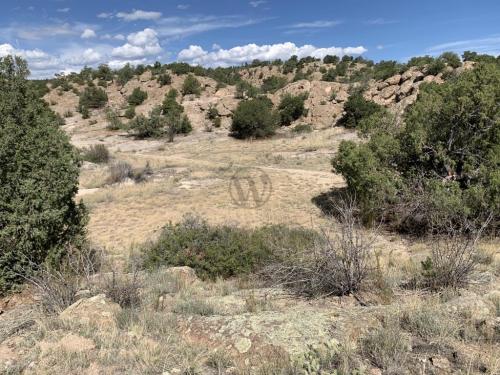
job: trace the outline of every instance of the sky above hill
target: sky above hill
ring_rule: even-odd
[[[393,59],[404,61],[413,56],[429,54],[435,55],[448,50],[459,52],[470,50],[497,55],[500,51],[500,0],[422,0],[415,2],[399,0],[315,0],[301,1],[279,0],[140,0],[17,0],[3,3],[0,15],[0,55],[17,54],[28,59],[33,78],[49,77],[58,72],[79,71],[84,65],[95,66],[104,62],[117,69],[128,62],[133,64],[150,63],[158,60],[164,63],[178,60],[206,66],[226,66],[250,62],[254,59],[269,60],[280,58],[286,59],[293,55],[322,57],[327,54],[343,54],[360,55],[376,60]]]

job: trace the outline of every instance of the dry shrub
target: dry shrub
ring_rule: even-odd
[[[279,260],[264,270],[264,276],[273,283],[286,287],[298,294],[312,297],[334,295],[341,296],[356,292],[360,289],[370,271],[369,262],[372,255],[374,235],[365,235],[360,223],[356,218],[354,200],[346,200],[336,206],[339,223],[336,234],[324,231],[321,237],[312,248],[294,252],[284,248],[278,256]]]
[[[104,276],[104,280],[102,284],[102,288],[107,297],[111,299],[114,302],[118,304],[123,308],[138,307],[141,303],[140,293],[141,285],[136,271],[130,275],[128,274],[117,276],[116,272],[112,272],[111,276]]]
[[[367,334],[361,341],[361,349],[364,355],[376,366],[384,370],[383,374],[401,374],[406,373],[408,352],[410,348],[409,336],[401,330],[398,317],[392,316],[385,316],[382,325]]]
[[[464,287],[468,285],[471,276],[480,261],[477,245],[485,229],[491,220],[491,216],[479,229],[469,222],[465,222],[457,228],[456,225],[449,225],[445,235],[436,235],[432,237],[431,248],[431,254],[426,260],[422,262],[422,286],[434,290],[438,290],[446,288],[455,288]]]
[[[43,311],[50,314],[57,314],[61,312],[76,301],[76,295],[78,291],[89,286],[92,276],[100,269],[102,260],[102,251],[89,246],[85,246],[80,249],[73,247],[69,248],[60,265],[56,268],[49,265],[45,264],[36,268],[34,272],[25,277],[29,284],[33,286],[38,297]]]
[[[132,166],[128,163],[124,161],[118,161],[109,166],[109,176],[107,180],[107,184],[112,184],[119,183],[129,178],[133,178],[133,170]]]
[[[97,145],[92,145],[88,148],[83,150],[82,154],[83,160],[94,163],[105,163],[109,162],[110,158],[110,153],[108,149],[105,145],[101,144],[95,144]]]

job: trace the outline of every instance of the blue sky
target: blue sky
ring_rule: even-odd
[[[116,69],[129,61],[134,64],[180,60],[207,66],[224,66],[238,64],[258,58],[263,59],[287,58],[294,54],[322,57],[326,54],[361,54],[374,60],[393,59],[404,61],[412,56],[428,54],[435,55],[447,50],[461,52],[468,49],[498,55],[500,51],[500,0],[466,0],[422,0],[415,2],[400,0],[310,0],[306,1],[276,0],[141,0],[18,0],[4,3],[0,15],[0,56],[10,53],[19,54],[28,60],[34,77],[48,77],[57,72],[77,71],[85,65],[95,66],[106,62]]]

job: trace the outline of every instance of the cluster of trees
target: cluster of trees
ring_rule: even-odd
[[[346,106],[347,113],[343,120],[346,125],[358,128],[369,140],[360,144],[350,141],[343,141],[333,162],[334,171],[343,175],[347,183],[348,189],[358,199],[361,214],[366,222],[386,220],[398,229],[413,233],[442,230],[450,224],[464,219],[481,221],[491,214],[497,224],[500,217],[500,128],[500,64],[482,63],[475,68],[442,85],[430,84],[422,85],[418,100],[407,112],[402,126],[384,110],[366,102],[360,95],[351,97]]]
[[[233,115],[233,120],[231,130],[233,136],[240,139],[251,138],[263,138],[274,134],[278,126],[288,126],[294,121],[307,114],[304,103],[308,95],[302,95],[294,96],[290,94],[286,94],[281,98],[281,102],[275,111],[272,101],[269,98],[262,96],[240,102]]]
[[[129,122],[128,127],[131,132],[140,138],[157,138],[167,136],[169,141],[173,141],[176,134],[186,134],[192,131],[192,126],[188,118],[184,113],[184,109],[182,105],[177,102],[178,93],[175,89],[171,89],[165,96],[165,98],[161,106],[157,106],[153,108],[148,117],[143,115],[139,115]]]

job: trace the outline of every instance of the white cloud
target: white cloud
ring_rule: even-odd
[[[77,35],[83,31],[80,24],[76,24],[62,23],[64,24],[48,25],[41,25],[34,27],[30,27],[26,26],[22,27],[11,27],[12,31],[15,35],[21,39],[32,40],[39,40],[54,37],[72,36]]]
[[[230,49],[222,49],[211,52],[205,51],[201,46],[192,45],[187,49],[182,50],[178,55],[178,59],[189,63],[207,66],[228,66],[242,64],[246,62],[250,62],[255,59],[264,60],[287,59],[296,54],[300,58],[308,56],[312,56],[318,58],[322,58],[327,55],[359,55],[364,53],[368,50],[362,46],[356,47],[349,47],[343,48],[339,47],[319,48],[312,45],[297,46],[292,42],[280,43],[282,44],[264,45],[249,44],[247,45],[234,47]]]
[[[190,8],[190,5],[188,4],[179,4],[178,6],[177,4],[177,9],[182,10],[186,10]]]
[[[0,45],[0,56],[3,57],[9,55],[16,55],[24,58],[37,60],[47,58],[48,54],[43,51],[38,49],[30,50],[23,50],[14,48],[11,44],[6,43]]]
[[[158,20],[156,28],[160,36],[165,38],[178,39],[192,35],[220,29],[242,27],[256,24],[264,21],[266,19],[250,19],[239,16],[221,16],[217,17],[213,16],[193,16],[189,17],[169,17]]]
[[[251,1],[249,2],[250,6],[251,6],[255,8],[259,7],[259,6],[267,3],[267,1],[263,0],[258,0],[256,1]]]
[[[113,13],[108,13],[104,12],[97,15],[98,18],[106,19],[113,18]]]
[[[128,13],[124,12],[120,12],[116,14],[116,17],[119,18],[123,19],[125,21],[149,20],[156,20],[160,18],[161,18],[162,14],[161,12],[150,11],[138,10],[133,10],[132,12]]]
[[[322,20],[317,20],[319,21],[306,22],[298,23],[288,26],[291,28],[296,29],[317,28],[328,28],[336,26],[342,23],[340,22],[342,21],[336,21],[332,20],[328,21]]]
[[[94,30],[86,28],[82,33],[81,36],[82,39],[86,39],[95,38],[97,36]]]
[[[148,56],[161,53],[162,49],[159,44],[158,35],[154,29],[147,28],[142,31],[129,34],[127,38],[127,43],[119,47],[114,48],[112,52],[113,56],[127,59]]]
[[[64,8],[61,8],[57,9],[57,12],[62,13],[68,13],[70,10],[70,8],[68,7]]]
[[[122,41],[126,39],[124,35],[122,34],[118,34],[114,35],[110,34],[105,34],[101,36],[101,39],[108,40],[117,40]]]
[[[433,46],[428,49],[429,52],[435,53],[439,53],[447,51],[462,52],[468,50],[495,55],[498,55],[500,52],[500,36],[493,36],[491,37],[457,41],[445,43]]]
[[[219,44],[215,43],[212,45],[212,49],[215,50],[220,50],[222,48]]]

